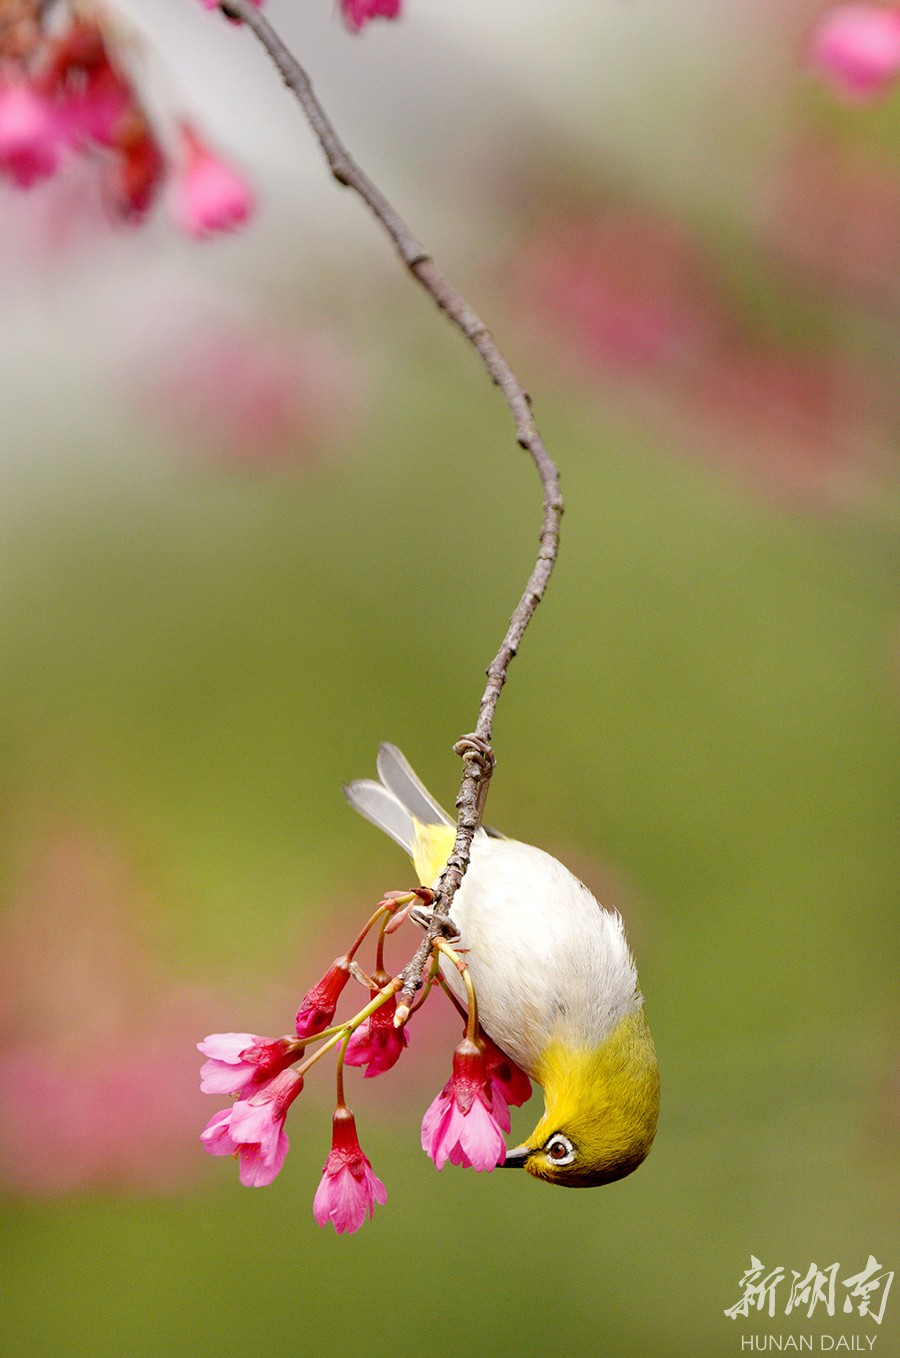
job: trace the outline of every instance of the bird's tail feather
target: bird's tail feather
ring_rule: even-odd
[[[416,856],[421,837],[420,827],[434,825],[453,826],[454,822],[427,791],[399,749],[391,744],[382,744],[378,751],[377,770],[380,781],[356,780],[344,786],[344,793],[351,806],[378,828],[385,832],[412,857]]]
[[[384,743],[379,748],[376,764],[377,771],[382,784],[393,794],[410,815],[423,824],[438,824],[451,825],[455,823],[426,789],[400,750],[392,744]]]
[[[396,798],[380,783],[369,780],[356,780],[343,786],[344,793],[350,805],[379,829],[386,833],[411,856],[415,838],[415,827],[411,816]]]

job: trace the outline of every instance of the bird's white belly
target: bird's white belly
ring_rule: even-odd
[[[620,1019],[640,1006],[636,974],[619,916],[605,910],[579,881],[551,856],[529,845],[479,834],[474,841],[470,866],[452,905],[451,916],[460,933],[459,947],[469,967],[476,994],[480,1021],[488,1034],[529,1074],[535,1074],[541,1057],[555,1038],[572,1047],[595,1048],[612,1032]],[[464,998],[464,986],[456,970],[444,960],[444,972],[454,991]]]

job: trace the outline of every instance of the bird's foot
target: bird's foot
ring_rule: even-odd
[[[378,990],[380,987],[376,979],[365,972],[354,959],[349,966],[350,974],[354,980],[371,991]]]
[[[468,770],[476,780],[476,809],[479,823],[483,814],[488,788],[497,762],[491,744],[473,732],[460,738],[453,747],[454,752],[463,758],[472,761],[476,767],[474,771],[467,765]]]
[[[430,906],[420,905],[412,907],[409,913],[409,918],[426,932],[431,927],[433,920],[433,911]],[[459,941],[461,936],[458,927],[450,917],[440,920],[440,936],[451,944]]]
[[[468,757],[473,758],[479,766],[482,775],[486,780],[490,779],[496,765],[496,757],[490,744],[474,733],[470,733],[461,737],[453,746],[453,752],[463,758]]]

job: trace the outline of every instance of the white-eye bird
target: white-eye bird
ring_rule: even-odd
[[[659,1100],[658,1065],[632,958],[619,914],[605,909],[573,874],[542,850],[480,828],[474,837],[469,867],[450,909],[474,986],[480,1022],[488,1035],[544,1088],[545,1112],[528,1141],[506,1154],[506,1166],[521,1166],[538,1178],[560,1185],[583,1187],[611,1182],[632,1172],[648,1155],[656,1130]],[[429,794],[395,745],[383,744],[377,756],[378,782],[360,779],[344,787],[349,803],[393,839],[410,855],[421,885],[434,886],[454,845],[456,824]],[[462,999],[465,994],[458,972],[449,965],[444,974]]]

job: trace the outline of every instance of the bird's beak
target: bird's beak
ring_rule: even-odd
[[[520,1146],[507,1152],[506,1156],[500,1167],[514,1168],[515,1167],[524,1167],[526,1161],[532,1152],[532,1148],[525,1146]]]

